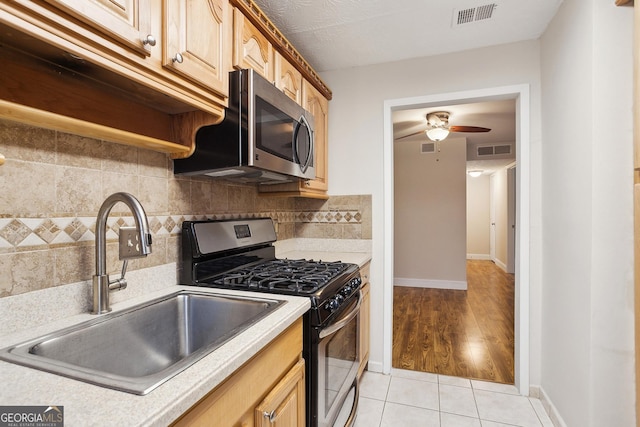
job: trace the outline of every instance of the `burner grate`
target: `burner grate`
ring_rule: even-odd
[[[283,292],[284,291],[296,294],[312,294],[324,286],[348,268],[348,264],[340,262],[327,262],[308,260],[275,259],[254,265],[235,269],[229,272],[222,274],[210,281],[214,284],[230,287]]]

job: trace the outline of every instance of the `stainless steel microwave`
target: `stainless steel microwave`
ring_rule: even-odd
[[[289,98],[272,83],[250,69],[244,69],[230,72],[229,105],[225,112],[225,118],[221,123],[200,128],[197,132],[194,153],[188,158],[174,160],[174,173],[188,175],[205,175],[243,182],[278,183],[302,179],[315,179],[314,150],[314,119],[311,113]]]

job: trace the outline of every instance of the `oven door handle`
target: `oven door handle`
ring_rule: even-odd
[[[360,290],[358,296],[358,301],[356,305],[350,312],[340,319],[331,325],[326,328],[322,329],[319,334],[319,338],[322,339],[336,332],[342,328],[357,316],[362,302],[362,293]]]
[[[359,384],[358,379],[357,377],[354,381],[353,386],[355,390],[354,393],[355,393],[354,398],[354,404],[350,413],[349,417],[345,423],[345,427],[351,427],[354,425],[358,409],[359,401]]]

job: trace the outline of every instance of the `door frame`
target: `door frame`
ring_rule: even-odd
[[[490,223],[489,236],[490,256],[490,260],[495,263],[496,259],[496,207],[495,184],[495,180],[496,178],[493,172],[489,177],[489,197]]]
[[[393,135],[392,112],[396,110],[415,108],[422,108],[447,104],[456,104],[480,102],[505,99],[516,99],[516,105],[516,180],[517,184],[516,199],[515,312],[515,345],[514,364],[515,384],[521,395],[529,395],[530,379],[530,322],[529,318],[530,290],[530,190],[530,89],[528,84],[516,85],[387,100],[384,101],[383,172],[384,208],[383,231],[383,350],[382,370],[387,374],[391,373],[392,355],[393,312],[393,244],[394,240],[393,145]]]
[[[507,167],[507,228],[507,252],[506,269],[507,273],[515,274],[516,232],[516,213],[517,209],[516,205],[517,183],[516,177],[517,169],[517,164],[512,164]]]

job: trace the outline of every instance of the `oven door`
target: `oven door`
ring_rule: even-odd
[[[357,410],[357,389],[351,393],[355,382],[357,388],[358,352],[358,341],[359,337],[358,316],[362,297],[360,292],[356,298],[346,307],[343,314],[335,321],[321,329],[319,333],[318,356],[318,381],[317,385],[318,411],[318,427],[332,427],[341,411],[349,414],[348,421],[340,426],[352,424]],[[356,396],[356,398],[347,399],[347,395]],[[348,404],[349,408],[342,408]]]

